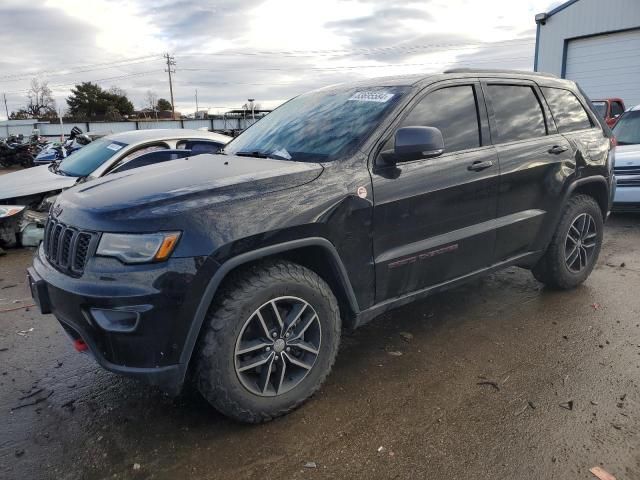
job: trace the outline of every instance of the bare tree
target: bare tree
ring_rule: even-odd
[[[32,116],[35,117],[55,116],[56,110],[56,104],[51,91],[46,81],[40,81],[36,78],[33,78],[27,95],[28,103],[25,110]]]
[[[158,98],[158,96],[154,91],[148,90],[145,95],[145,108],[148,108],[149,110],[156,119],[156,121],[158,116],[157,113],[156,106]]]
[[[146,106],[152,110],[155,110],[157,103],[158,99],[158,95],[154,92],[150,90],[148,90],[145,95]]]

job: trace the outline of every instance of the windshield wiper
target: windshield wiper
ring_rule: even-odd
[[[291,160],[291,157],[288,157],[277,152],[265,153],[266,152],[255,150],[257,151],[240,151],[235,153],[236,156],[241,156],[270,159],[281,160]]]
[[[240,151],[235,153],[235,155],[240,156],[252,157],[257,158],[269,158],[269,155],[263,152],[259,151],[255,150],[257,151]]]

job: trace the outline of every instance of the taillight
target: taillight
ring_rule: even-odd
[[[613,135],[610,139],[610,146],[612,149],[616,147],[618,143],[617,140],[618,139],[614,136]]]

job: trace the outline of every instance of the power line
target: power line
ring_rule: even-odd
[[[147,75],[153,73],[158,73],[158,70],[151,70],[147,71],[131,73],[123,75],[92,80],[87,80],[80,83],[87,82],[97,83],[101,82],[126,78],[137,76]],[[59,88],[63,87],[74,86],[78,84],[78,82],[73,82],[69,83],[49,85],[49,88]],[[30,91],[29,90],[22,90],[10,92],[6,92],[9,94],[14,94],[27,93]]]
[[[387,47],[352,49],[318,50],[260,51],[241,51],[201,52],[180,54],[182,57],[213,56],[266,56],[273,55],[289,57],[343,56],[356,55],[370,55],[392,53],[399,51],[413,51],[418,50],[443,48],[447,51],[485,47],[497,48],[508,47],[516,45],[534,45],[534,38],[523,38],[525,39],[511,40],[496,42],[454,43],[426,44],[408,45],[399,45]]]
[[[91,68],[80,70],[60,71],[56,73],[52,73],[45,75],[40,75],[40,77],[44,76],[46,78],[62,76],[72,75],[80,73],[84,73],[99,70],[107,69],[124,67],[132,65],[136,65],[160,60],[160,58],[155,58],[146,60],[115,65]],[[37,75],[24,75],[9,79],[0,79],[0,83],[9,83],[32,78]]]
[[[315,71],[328,71],[355,70],[367,68],[394,68],[401,67],[428,66],[449,65],[457,62],[448,62],[435,62],[413,63],[382,64],[378,65],[350,65],[330,67],[307,67],[303,66],[297,67],[251,67],[244,69],[225,69],[225,72],[236,71],[290,71],[294,70]],[[530,55],[520,57],[498,57],[494,59],[490,59],[483,61],[475,61],[474,64],[487,63],[492,63],[498,61],[504,61],[527,60],[531,59]],[[215,71],[219,73],[220,69],[200,68],[181,68],[180,71]]]
[[[0,76],[0,80],[8,79],[13,80],[19,80],[23,77],[28,78],[36,76],[49,76],[64,75],[72,73],[78,73],[109,68],[115,68],[140,63],[144,63],[162,58],[158,55],[151,56],[147,55],[147,56],[124,59],[108,62],[71,67],[63,70],[44,70],[33,72],[26,72],[15,74]],[[65,71],[70,73],[60,73]]]

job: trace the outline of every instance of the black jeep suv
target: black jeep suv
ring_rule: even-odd
[[[343,327],[357,327],[385,311],[500,268],[515,265],[533,270],[534,277],[553,288],[572,288],[584,281],[596,263],[613,192],[613,139],[575,83],[546,75],[504,71],[455,70],[426,77],[394,77],[329,87],[293,98],[244,132],[219,155],[196,156],[118,174],[75,187],[59,196],[51,211],[43,241],[29,271],[32,292],[43,313],[53,312],[80,350],[88,349],[105,369],[143,379],[175,394],[191,378],[205,398],[221,412],[245,422],[261,422],[291,411],[317,390],[334,364]]]

